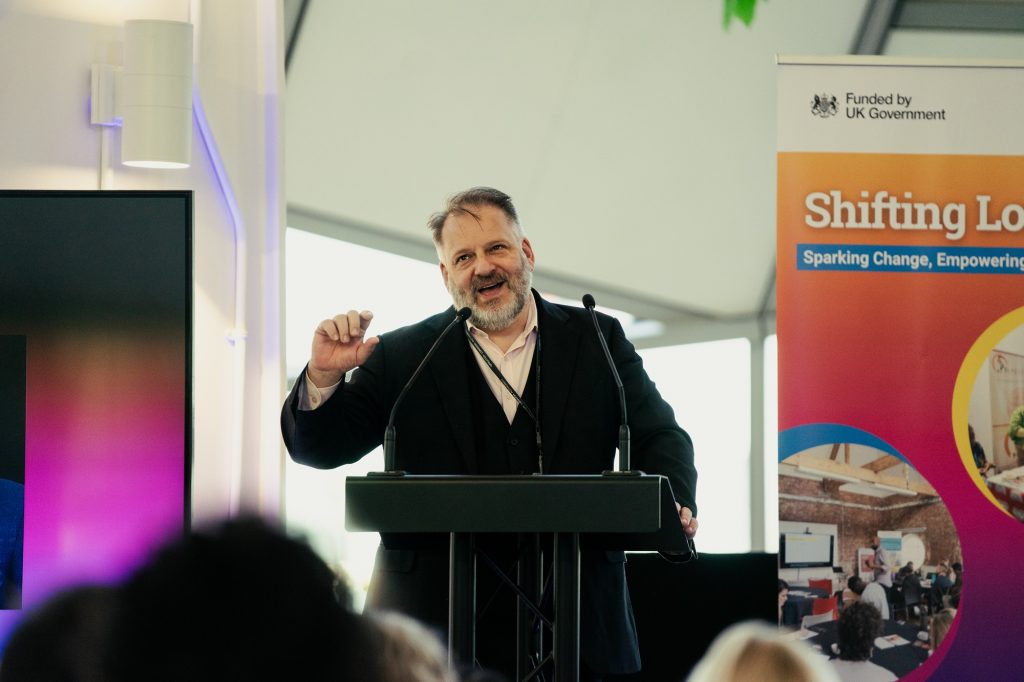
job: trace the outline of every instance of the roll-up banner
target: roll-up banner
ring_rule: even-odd
[[[976,63],[872,57],[813,58],[778,57],[777,323],[779,364],[779,520],[838,525],[837,592],[857,570],[858,552],[877,546],[879,528],[901,534],[903,551],[890,554],[889,620],[882,624],[888,647],[877,644],[870,660],[905,680],[1021,679],[1024,654],[1017,635],[1024,620],[1021,561],[1024,550],[1024,211],[1024,62]],[[806,641],[828,641],[824,631]],[[951,617],[948,633],[935,632]],[[831,644],[822,653],[836,657]]]

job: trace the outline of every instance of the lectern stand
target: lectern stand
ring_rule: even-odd
[[[375,475],[346,478],[346,529],[390,533],[450,533],[449,652],[455,662],[473,664],[475,652],[475,563],[473,557],[473,536],[477,533],[551,533],[554,537],[554,578],[553,660],[556,682],[578,681],[580,549],[658,550],[664,553],[688,554],[690,550],[680,524],[668,480],[662,476],[614,473],[602,475],[567,476],[563,475],[482,477],[478,476]]]

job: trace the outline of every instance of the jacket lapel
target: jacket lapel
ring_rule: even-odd
[[[541,395],[540,400],[542,437],[546,464],[551,464],[553,456],[557,453],[564,413],[568,405],[569,389],[577,360],[581,338],[578,331],[569,325],[569,317],[563,310],[543,300],[539,295],[535,295],[538,307],[538,326],[541,343]]]
[[[430,362],[430,372],[438,393],[438,398],[443,409],[462,458],[469,474],[478,473],[473,441],[472,411],[468,386],[469,380],[465,358],[467,344],[463,329],[452,329]],[[430,338],[423,350],[425,354],[434,340]],[[450,315],[454,316],[455,312],[452,308]],[[452,320],[447,317],[446,324]]]

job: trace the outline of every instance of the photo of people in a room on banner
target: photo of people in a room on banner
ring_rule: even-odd
[[[778,57],[777,314],[779,385],[779,528],[833,535],[835,548],[829,559],[795,564],[780,551],[779,577],[789,585],[789,610],[780,607],[780,624],[831,658],[835,667],[882,667],[891,680],[1020,679],[1024,656],[1016,635],[1024,621],[1017,566],[1024,549],[1024,63],[955,62],[874,57],[809,58]],[[849,641],[857,625],[876,637],[868,648]]]

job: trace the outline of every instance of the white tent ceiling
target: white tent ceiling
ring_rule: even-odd
[[[538,280],[568,297],[590,290],[606,305],[618,304],[671,324],[754,318],[771,299],[775,236],[775,54],[846,54],[854,43],[868,0],[761,0],[753,25],[722,28],[722,0],[430,0],[310,0],[306,6],[287,75],[287,190],[290,223],[372,244],[385,240],[394,248],[427,258],[433,253],[424,222],[449,194],[473,185],[493,185],[511,194],[537,254]],[[1024,57],[1020,36],[967,35],[951,55],[941,49],[949,33],[918,33],[904,39],[905,54]]]

